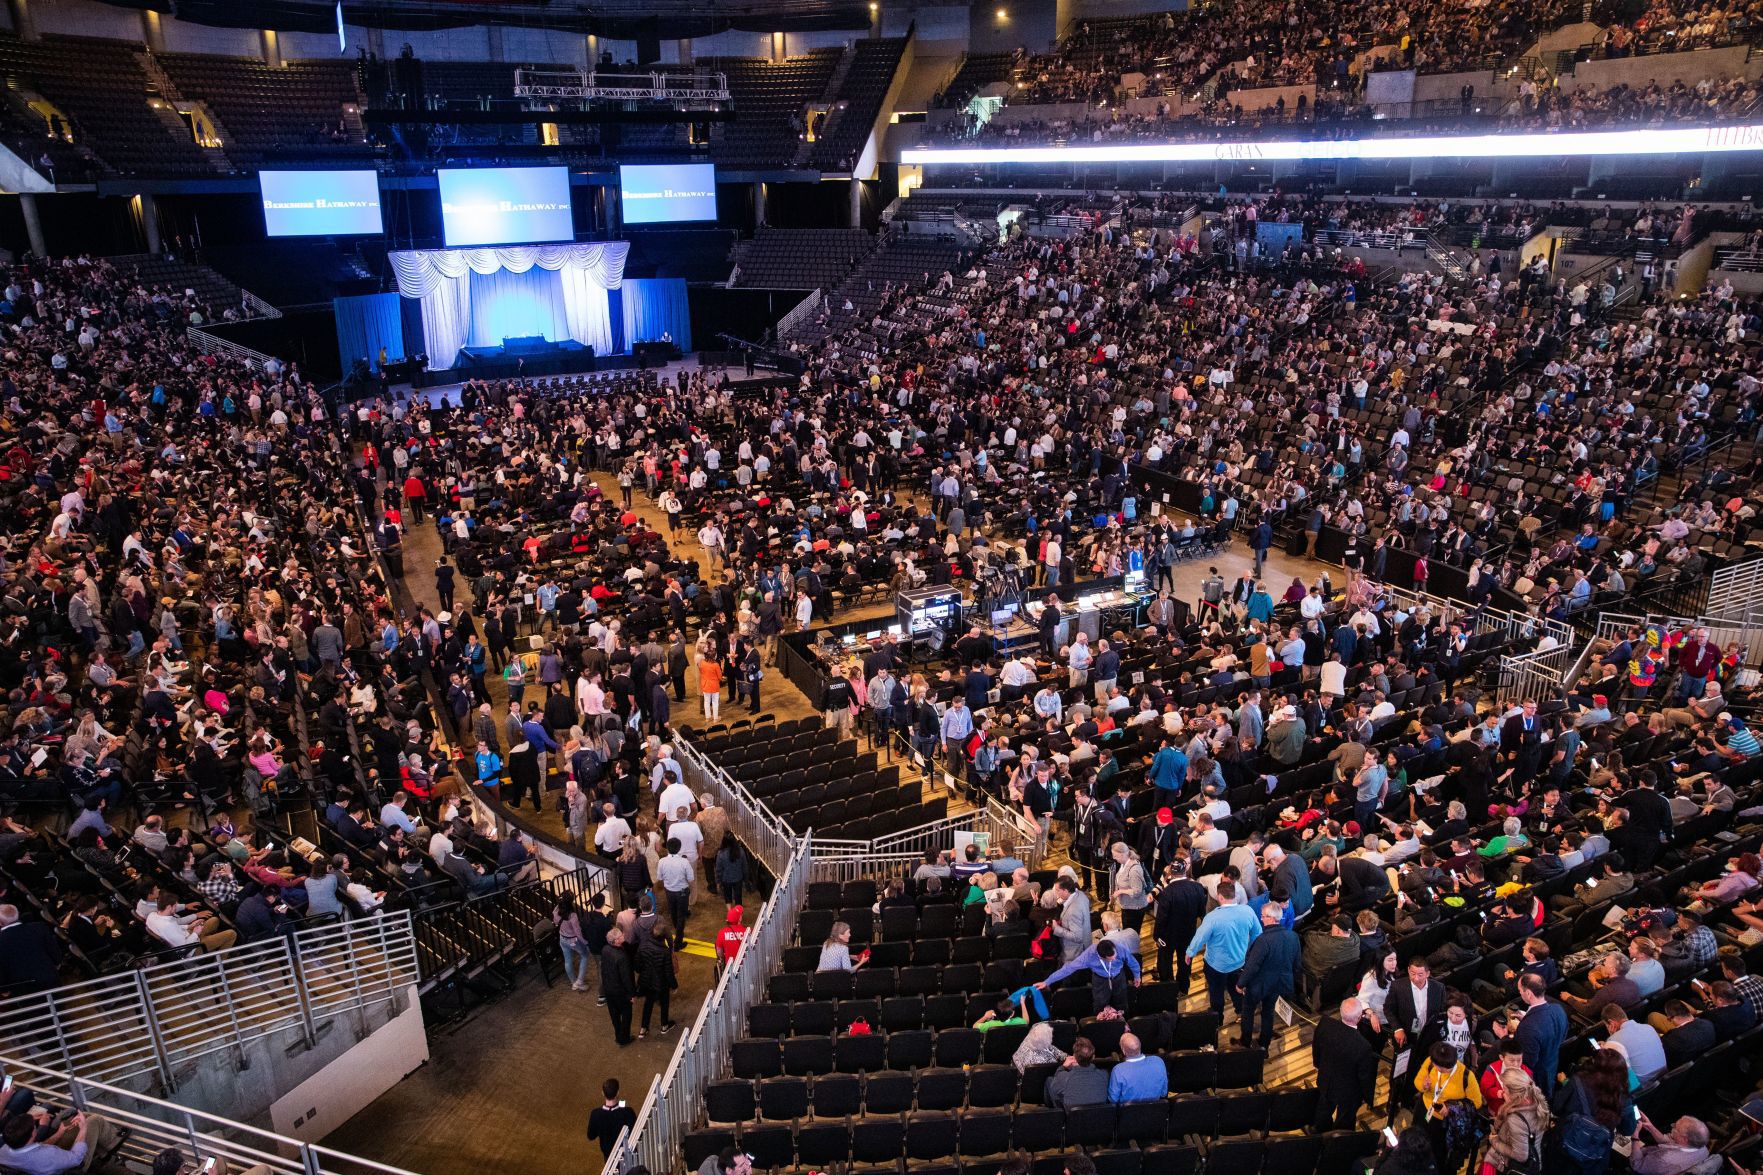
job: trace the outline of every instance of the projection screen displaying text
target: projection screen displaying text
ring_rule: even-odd
[[[441,169],[437,171],[445,245],[452,247],[568,241],[574,238],[567,167]]]
[[[381,234],[383,228],[377,172],[370,170],[325,170],[321,171],[261,171],[259,175],[266,230],[269,237]]]
[[[696,221],[715,221],[717,216],[715,167],[711,164],[685,164],[681,165],[620,165],[620,182],[623,221],[627,224],[645,224]]]

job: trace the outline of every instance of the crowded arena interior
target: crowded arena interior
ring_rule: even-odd
[[[1234,0],[663,0],[4,0],[0,66],[0,1173],[382,1175],[603,1170],[604,1175],[1753,1175],[1763,1155],[1763,12],[1741,0],[1339,0],[1314,6]]]

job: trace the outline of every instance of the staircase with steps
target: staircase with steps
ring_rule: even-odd
[[[1429,233],[1426,246],[1426,257],[1438,269],[1454,281],[1464,281],[1467,276],[1467,270],[1457,259],[1450,246],[1435,235]]]
[[[416,912],[413,919],[421,994],[432,1017],[438,1012],[443,996],[450,992],[458,998],[456,1012],[466,1009],[465,992],[483,994],[507,989],[511,970],[534,958],[543,964],[547,946],[554,948],[554,936],[546,933],[557,898],[568,892],[583,909],[594,895],[609,890],[609,874],[589,865],[574,870],[551,878],[526,881],[486,895],[426,907]]]
[[[179,112],[180,105],[199,109],[212,128],[216,139],[222,144],[233,141],[230,133],[222,124],[216,113],[205,104],[185,99],[151,52],[139,51],[134,55],[149,81],[157,91],[160,101],[152,107],[160,121],[173,133],[186,138],[193,138],[190,126]],[[208,146],[197,143],[204,155],[215,169],[223,173],[237,170],[222,146]]]
[[[840,112],[836,104],[838,95],[849,73],[856,54],[854,46],[848,43],[844,48],[818,100],[808,105],[822,107],[826,112],[816,132],[816,139],[824,137],[831,132]],[[805,137],[798,145],[792,166],[802,168],[807,167],[814,144]]]

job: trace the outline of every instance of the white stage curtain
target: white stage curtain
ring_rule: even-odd
[[[437,276],[429,294],[421,298],[421,311],[426,347],[432,369],[444,369],[452,366],[460,348],[468,343],[471,325],[471,309],[470,274],[450,278]]]
[[[620,289],[629,245],[627,241],[529,246],[509,246],[473,249],[396,251],[388,254],[403,297],[424,298],[446,278],[460,278],[470,272],[487,276],[501,270],[523,273],[535,266],[548,271],[580,271],[603,289]]]
[[[596,282],[585,269],[565,268],[557,275],[561,285],[563,304],[567,319],[568,337],[594,348],[598,355],[612,354],[615,350],[607,289]]]
[[[615,349],[607,291],[622,287],[628,242],[421,251],[397,251],[389,254],[402,296],[421,300],[426,349],[433,369],[451,368],[462,345],[494,346],[507,337],[541,335],[553,341],[571,339],[610,355]]]
[[[463,280],[468,283],[470,295],[468,345],[486,347],[499,345],[507,338],[524,338],[536,335],[555,341],[573,338],[565,308],[560,274],[556,272],[499,270],[489,274],[469,273]],[[606,300],[605,290],[598,290],[602,303]]]

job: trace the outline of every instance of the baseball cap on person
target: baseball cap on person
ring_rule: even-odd
[[[1172,809],[1165,807],[1159,809],[1157,813],[1157,822],[1161,825],[1168,825],[1173,823],[1174,818]]]
[[[742,906],[737,904],[729,907],[727,915],[727,920],[730,925],[734,925],[738,924],[742,921],[744,910]]]

